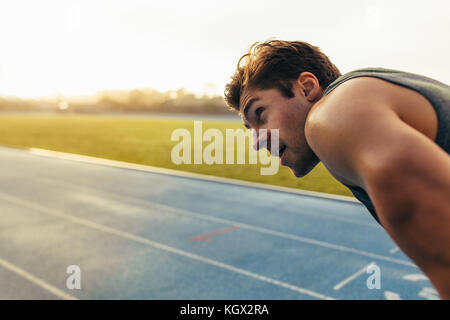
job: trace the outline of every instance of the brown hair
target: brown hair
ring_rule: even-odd
[[[309,44],[305,42],[295,41],[271,40],[262,43],[256,42],[250,48],[239,60],[235,74],[231,77],[231,81],[225,86],[225,100],[229,107],[239,111],[240,98],[243,90],[247,88],[266,89],[278,88],[284,96],[290,98],[294,97],[292,90],[292,81],[297,79],[302,72],[311,72],[316,76],[322,89],[324,89],[332,82],[340,76],[341,74],[335,65],[331,62],[327,56],[320,51],[320,48]]]

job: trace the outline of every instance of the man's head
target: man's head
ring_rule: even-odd
[[[306,118],[312,106],[322,97],[324,89],[332,82],[341,75],[339,71],[321,51],[316,47],[304,42],[292,41],[271,40],[263,43],[255,43],[246,54],[242,56],[230,83],[225,88],[225,98],[228,105],[239,112],[246,126],[256,130],[267,129],[267,138],[270,142],[270,130],[279,129],[281,163],[289,167],[298,178],[306,175],[319,161],[306,142],[304,130]]]

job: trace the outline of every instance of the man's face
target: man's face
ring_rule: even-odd
[[[259,141],[254,141],[254,145],[258,142],[257,146],[266,145],[270,152],[271,130],[275,129],[279,129],[279,153],[274,150],[274,155],[280,155],[281,164],[290,168],[294,175],[298,177],[303,177],[313,169],[319,160],[308,145],[306,140],[304,131],[306,118],[313,104],[307,100],[300,90],[294,84],[293,93],[296,95],[292,98],[287,98],[277,89],[269,89],[265,90],[253,89],[244,90],[241,98],[240,109],[242,118],[245,126],[252,129],[256,130],[257,140]],[[258,132],[262,129],[267,129],[267,145],[260,139],[265,137]]]

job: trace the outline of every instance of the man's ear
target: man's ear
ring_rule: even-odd
[[[302,72],[297,79],[296,82],[298,85],[301,92],[306,99],[311,102],[314,102],[318,100],[322,97],[322,90],[320,86],[319,82],[315,75],[309,72]]]

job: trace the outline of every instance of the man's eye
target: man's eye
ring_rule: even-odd
[[[263,114],[264,109],[263,107],[259,107],[255,110],[255,114],[256,114],[258,120],[260,119],[262,112]]]

